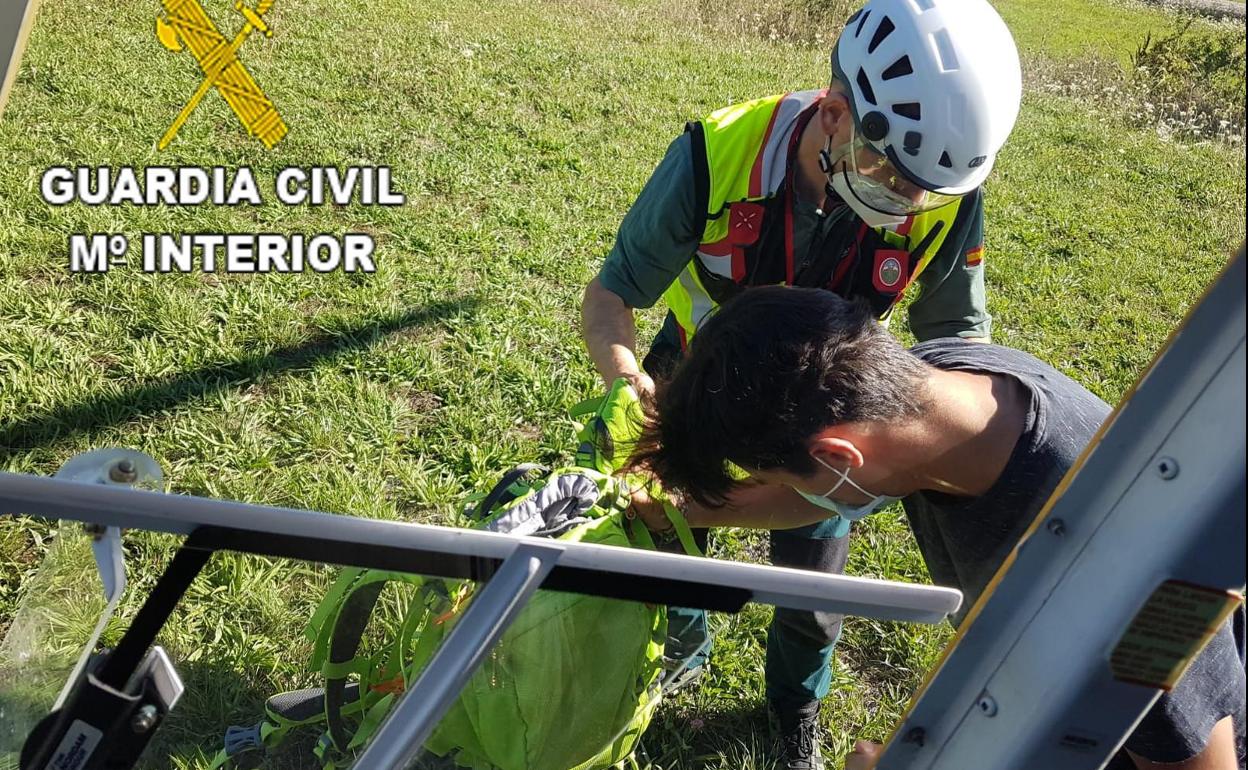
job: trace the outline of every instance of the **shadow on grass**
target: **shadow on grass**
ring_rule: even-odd
[[[224,662],[202,660],[177,666],[187,688],[183,699],[155,737],[138,766],[143,770],[174,767],[205,768],[222,746],[225,730],[232,725],[251,727],[263,718],[265,700],[276,693],[261,676],[253,682]],[[679,705],[661,710],[642,738],[638,755],[643,767],[671,770],[774,770],[775,757],[768,730],[767,712],[761,700],[730,702],[724,708],[692,709]],[[246,752],[238,757],[235,767],[245,770],[297,770],[320,766],[311,749],[325,725],[319,723],[292,731],[280,745],[269,751]]]
[[[320,334],[300,344],[278,348],[264,354],[249,355],[140,384],[122,393],[93,396],[75,403],[60,405],[0,427],[0,453],[41,447],[99,429],[119,424],[143,415],[168,409],[186,401],[230,388],[237,388],[262,376],[311,367],[351,351],[369,347],[388,335],[415,327],[432,325],[464,313],[472,313],[482,301],[480,297],[470,296],[435,302],[335,332]]]
[[[250,727],[264,719],[264,703],[277,692],[262,676],[252,679],[231,667],[228,661],[199,661],[175,664],[186,687],[184,696],[152,739],[138,766],[141,770],[162,770],[172,767],[207,768],[213,757],[223,748],[225,731],[231,726]],[[311,750],[322,726],[314,726],[293,730],[281,744],[270,751],[251,751],[239,755],[233,767],[271,770],[291,770],[321,766]]]
[[[681,703],[661,709],[641,739],[643,766],[676,770],[696,770],[700,768],[727,768],[753,770],[770,770],[774,765],[775,755],[769,728],[766,706],[761,699],[735,700],[726,699],[723,708],[697,708]]]
[[[846,638],[838,649],[845,663],[858,679],[873,682],[878,687],[894,687],[907,690],[917,687],[930,666],[952,639],[954,628],[944,624],[924,632],[926,639],[915,639],[916,627],[912,624],[862,619],[853,619],[859,627],[854,630],[854,635]]]

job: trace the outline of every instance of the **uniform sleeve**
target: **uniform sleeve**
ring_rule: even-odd
[[[697,208],[689,134],[683,134],[671,143],[665,156],[622,221],[615,243],[598,275],[603,286],[618,296],[631,308],[647,308],[655,304],[692,258],[700,241],[704,218]]]
[[[910,329],[919,342],[942,337],[989,337],[991,333],[991,317],[987,309],[983,262],[983,205],[981,188],[970,194],[961,205],[973,207],[961,226],[944,241],[940,250],[917,279],[922,292],[909,308]]]
[[[1228,620],[1198,656],[1173,690],[1163,694],[1144,717],[1125,743],[1125,748],[1142,757],[1157,763],[1175,763],[1187,760],[1204,750],[1215,724],[1228,716],[1236,717],[1238,733],[1242,737],[1245,696],[1245,668],[1237,647],[1233,625],[1238,624],[1241,638],[1243,605],[1234,613],[1239,616]]]

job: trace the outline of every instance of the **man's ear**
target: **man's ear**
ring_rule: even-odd
[[[836,90],[831,90],[821,98],[819,109],[816,118],[819,122],[819,126],[825,136],[832,137],[835,144],[841,141],[839,134],[847,134],[848,121],[852,121],[852,116],[847,98],[844,94]]]
[[[862,467],[864,460],[861,451],[851,439],[826,433],[812,440],[809,449],[811,455],[820,459],[825,463],[833,468],[845,468],[854,469]]]

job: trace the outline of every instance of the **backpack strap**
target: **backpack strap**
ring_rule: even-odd
[[[386,581],[378,580],[356,588],[347,596],[337,617],[329,645],[328,665],[335,666],[353,663],[366,626]],[[343,708],[346,704],[345,693],[347,681],[344,673],[326,678],[325,707],[328,731],[335,746],[344,749],[349,745],[351,738],[347,731],[343,716]],[[360,671],[361,679],[367,677],[369,672]],[[361,699],[366,688],[362,685]]]
[[[544,475],[550,472],[548,468],[536,463],[525,463],[516,466],[505,474],[494,486],[482,501],[468,512],[469,518],[479,521],[484,521],[492,514],[494,507],[503,501],[504,497],[513,486],[527,478],[530,474],[537,475]]]
[[[481,528],[489,531],[519,535],[553,536],[574,524],[587,520],[603,491],[598,480],[578,468],[568,472],[561,471],[554,474],[541,486],[533,489],[530,494],[512,505]]]
[[[644,549],[654,551],[657,547],[652,534],[649,529],[641,519],[637,517],[628,517],[627,521],[632,541]]]
[[[622,502],[622,507],[626,512],[633,489],[645,489],[653,500],[661,503],[666,517],[671,525],[671,531],[664,531],[665,543],[673,533],[679,541],[686,554],[694,556],[705,556],[697,544],[687,520],[678,507],[671,503],[664,491],[652,483],[647,483],[641,476],[631,475],[622,477],[615,477],[618,482],[617,486]],[[649,545],[642,541],[642,546],[654,550],[653,537],[649,537]],[[638,519],[625,513],[635,523]]]
[[[690,527],[682,512],[675,505],[664,499],[663,504],[664,511],[686,553],[693,556],[705,556],[697,544]]]
[[[344,717],[369,708],[381,696],[370,688],[379,663],[393,664],[394,652],[385,650],[373,656],[358,656],[359,646],[373,610],[387,582],[395,581],[425,585],[425,578],[392,571],[351,569],[339,578],[314,616],[319,626],[310,624],[309,634],[314,635],[315,645],[312,664],[325,678],[324,714],[330,738],[335,748],[345,748],[350,740]],[[357,685],[347,682],[351,673],[358,676],[358,697],[352,691]]]
[[[394,704],[396,694],[390,693],[379,700],[364,714],[347,748],[351,750],[362,748],[372,737]]]
[[[310,667],[318,671],[326,658],[328,636],[323,633],[332,615],[336,614],[346,593],[356,581],[366,570],[364,568],[348,567],[342,569],[328,590],[310,619],[304,633],[315,644]]]

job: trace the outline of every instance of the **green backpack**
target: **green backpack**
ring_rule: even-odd
[[[511,625],[426,742],[424,767],[488,770],[593,770],[633,763],[633,753],[661,698],[661,682],[673,679],[661,666],[666,629],[666,608],[578,594],[540,591]],[[221,767],[244,750],[276,747],[294,727],[325,726],[314,750],[324,769],[347,767],[375,732],[401,693],[414,682],[456,621],[475,588],[471,582],[349,567],[341,572],[310,620],[306,633],[315,645],[310,667],[325,678],[325,686],[278,694],[266,702],[266,720],[250,728],[231,727],[212,767]],[[639,480],[615,474],[631,453],[642,420],[637,396],[624,380],[617,380],[607,395],[573,407],[578,443],[573,466],[553,471],[524,464],[506,474],[488,493],[471,495],[464,511],[478,529],[598,544],[654,549],[654,542],[644,524],[625,515],[631,486]],[[361,645],[387,585],[400,592],[392,619],[368,635],[375,644]],[[664,504],[685,552],[701,555],[686,524],[673,506]]]

